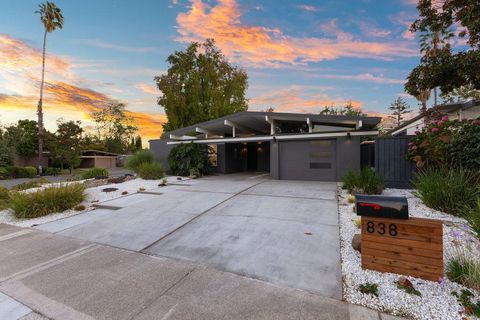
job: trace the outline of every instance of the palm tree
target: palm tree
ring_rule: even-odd
[[[57,29],[62,29],[64,20],[61,10],[52,2],[47,1],[39,5],[39,10],[34,13],[40,14],[40,19],[45,29],[43,43],[42,70],[42,74],[40,88],[40,96],[37,107],[38,121],[38,164],[39,174],[43,173],[41,163],[43,152],[43,111],[42,106],[45,70],[45,62],[46,42],[47,34]]]

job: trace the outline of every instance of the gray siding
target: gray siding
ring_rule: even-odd
[[[338,137],[336,146],[337,150],[337,181],[339,181],[344,174],[349,170],[360,170],[360,153],[361,155],[360,146],[360,142],[361,138],[357,136],[353,136],[349,139],[346,137]]]
[[[154,140],[149,140],[150,151],[152,152],[156,160],[160,162],[162,165],[165,171],[169,170],[168,160],[168,156],[171,150],[174,146],[175,145],[169,145],[167,144],[167,140],[161,139],[158,139]]]

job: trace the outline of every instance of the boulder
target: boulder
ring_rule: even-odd
[[[352,239],[352,245],[353,249],[358,251],[361,252],[361,234],[355,234]]]
[[[405,277],[401,276],[398,281],[398,284],[404,288],[409,288],[413,289],[414,287],[410,280],[409,280]]]

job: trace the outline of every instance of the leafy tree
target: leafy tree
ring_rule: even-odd
[[[399,126],[401,123],[403,119],[403,115],[409,113],[410,111],[410,107],[402,97],[397,97],[388,109],[392,111],[392,115],[390,115],[390,118],[394,119],[396,121],[396,125]]]
[[[356,108],[349,102],[343,107],[336,108],[333,106],[327,106],[318,113],[321,115],[336,115],[355,116],[365,116],[365,114],[361,109],[357,108]]]
[[[480,101],[480,90],[474,90],[471,85],[466,85],[468,86],[463,86],[454,90],[448,94],[442,94],[442,99],[444,103],[450,103],[461,102],[472,99]]]
[[[43,47],[42,62],[42,73],[40,87],[40,96],[37,107],[38,121],[38,133],[39,131],[38,139],[39,173],[42,174],[41,162],[43,151],[43,141],[42,136],[44,132],[43,119],[43,92],[45,76],[45,62],[46,44],[47,34],[54,31],[58,28],[58,29],[62,29],[64,20],[61,10],[52,2],[47,1],[39,5],[39,10],[34,13],[40,14],[40,19],[44,27]]]
[[[1,127],[0,129],[0,167],[5,166],[9,166],[13,164],[14,155],[15,151],[13,146],[9,143],[6,131],[4,131]]]
[[[128,151],[129,141],[133,135],[138,129],[134,124],[134,119],[126,113],[126,104],[115,102],[109,102],[99,111],[93,113],[92,116],[96,124],[97,139],[100,141],[105,141],[105,149],[110,152],[117,153],[124,153]]]
[[[428,90],[439,87],[444,95],[448,95],[456,89],[467,86],[474,90],[480,90],[480,13],[478,1],[464,0],[445,0],[440,2],[429,0],[420,0],[417,7],[420,16],[411,26],[411,31],[426,35],[431,35],[434,42],[442,45],[431,46],[429,50],[424,50],[420,65],[414,68],[408,77],[405,89],[411,95],[418,96],[422,90]],[[454,52],[449,44],[453,40],[466,40],[468,48],[463,51],[459,50]],[[462,30],[453,36],[450,30],[457,26]]]
[[[83,130],[81,127],[81,121],[64,121],[60,119],[56,121],[58,128],[54,135],[53,133],[50,137],[47,141],[47,146],[53,161],[59,164],[63,171],[64,166],[68,166],[71,172],[74,167],[78,167],[80,164],[81,158],[81,137]]]
[[[142,150],[142,141],[141,136],[136,136],[135,139],[135,145],[136,151],[138,151]]]
[[[26,120],[19,120],[16,125],[12,125],[6,128],[6,131],[4,135],[8,145],[14,148],[16,153],[20,156],[26,157],[30,157],[35,156],[38,149],[38,127],[36,121],[30,120],[24,119]]]
[[[158,100],[158,104],[165,109],[168,120],[163,126],[165,132],[223,116],[233,113],[247,110],[248,106],[245,94],[247,87],[247,75],[245,71],[230,65],[220,50],[216,48],[213,39],[208,39],[204,44],[193,43],[184,51],[177,51],[168,57],[167,61],[170,65],[167,74],[155,77],[156,84],[162,93]]]

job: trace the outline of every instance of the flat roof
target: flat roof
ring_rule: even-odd
[[[207,131],[214,135],[224,136],[232,133],[232,127],[224,122],[227,121],[235,125],[236,129],[239,134],[243,134],[266,135],[270,134],[271,127],[269,121],[270,120],[307,122],[307,118],[311,123],[337,125],[356,125],[362,123],[358,130],[371,130],[381,121],[380,117],[353,116],[335,115],[324,115],[316,114],[294,113],[266,112],[255,111],[244,111],[200,123],[171,131],[166,133],[168,135],[182,136],[196,134],[201,130]]]

